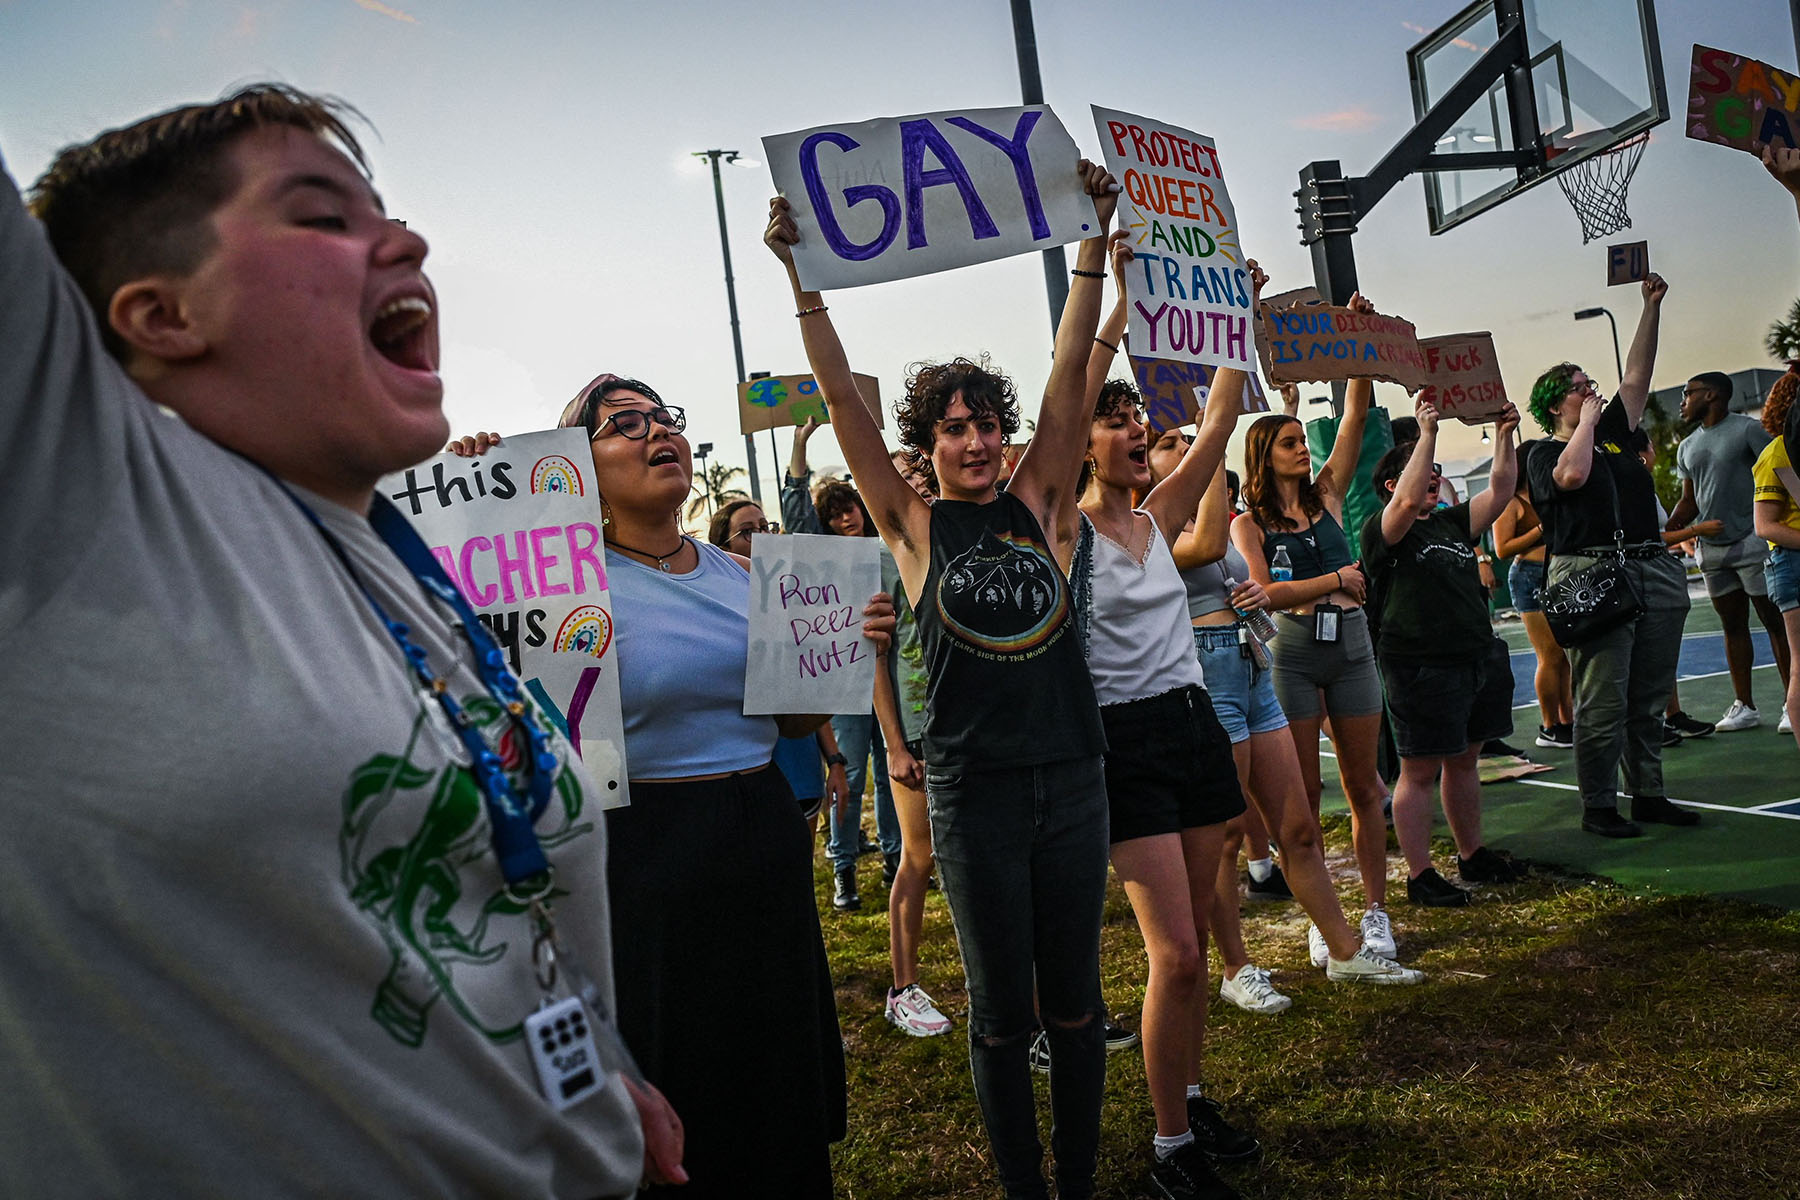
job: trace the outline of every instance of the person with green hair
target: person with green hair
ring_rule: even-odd
[[[1642,284],[1643,308],[1617,394],[1608,402],[1581,367],[1564,361],[1543,372],[1533,386],[1527,408],[1549,437],[1527,444],[1522,457],[1533,506],[1542,518],[1550,559],[1545,592],[1552,594],[1566,578],[1619,552],[1643,603],[1638,615],[1608,631],[1568,647],[1574,702],[1574,744],[1585,831],[1610,838],[1640,836],[1639,821],[1691,827],[1700,817],[1668,801],[1661,768],[1664,708],[1675,682],[1682,631],[1689,605],[1684,571],[1664,547],[1652,475],[1629,446],[1648,402],[1666,283],[1653,273]],[[1618,813],[1616,792],[1621,767],[1632,798],[1630,820]]]

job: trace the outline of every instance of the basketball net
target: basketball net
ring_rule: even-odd
[[[1595,155],[1558,175],[1557,181],[1581,222],[1584,243],[1613,234],[1632,225],[1627,209],[1627,191],[1649,138],[1647,129],[1606,152]]]

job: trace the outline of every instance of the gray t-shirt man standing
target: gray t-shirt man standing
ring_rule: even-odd
[[[1761,724],[1750,687],[1753,652],[1749,627],[1749,609],[1753,604],[1774,645],[1776,662],[1787,663],[1785,631],[1779,613],[1769,599],[1762,571],[1767,548],[1753,533],[1753,465],[1771,438],[1754,419],[1729,411],[1733,387],[1730,377],[1717,371],[1694,376],[1684,388],[1680,418],[1695,425],[1677,448],[1676,469],[1683,486],[1682,497],[1670,515],[1667,528],[1680,530],[1700,519],[1719,523],[1719,532],[1699,538],[1698,561],[1711,602],[1721,618],[1728,665],[1735,692],[1734,701],[1715,725],[1720,733],[1748,729]]]
[[[670,1120],[654,1091],[625,1081],[616,1042],[600,1037],[603,1090],[564,1111],[541,1092],[521,1025],[545,997],[532,964],[533,918],[504,889],[469,751],[368,600],[400,622],[523,794],[536,767],[519,754],[525,721],[493,698],[465,638],[369,524],[375,481],[436,451],[446,436],[425,242],[383,213],[329,104],[266,85],[67,150],[35,190],[36,222],[3,169],[0,182],[0,442],[9,449],[0,525],[0,706],[8,730],[0,786],[0,1196],[631,1196],[645,1170],[643,1120]],[[555,873],[550,902],[565,959],[561,985],[603,1023],[614,992],[602,823],[561,738],[552,741],[551,798],[535,829]]]

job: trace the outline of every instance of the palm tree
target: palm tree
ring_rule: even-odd
[[[729,486],[735,478],[746,474],[746,469],[718,462],[706,464],[703,474],[695,483],[700,492],[689,501],[686,512],[687,518],[692,520],[735,498],[743,497],[747,494],[741,489]]]
[[[1772,356],[1779,360],[1788,360],[1800,357],[1800,300],[1796,300],[1785,318],[1772,324],[1765,337],[1765,346]]]

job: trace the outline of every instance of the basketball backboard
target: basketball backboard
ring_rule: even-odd
[[[1668,119],[1668,107],[1652,0],[1521,0],[1530,58],[1530,77],[1538,124],[1536,144],[1524,146],[1535,161],[1526,167],[1423,172],[1431,234],[1440,233]],[[1500,36],[1495,0],[1477,0],[1407,52],[1416,117],[1422,118],[1433,103],[1451,89]],[[1509,151],[1516,148],[1504,80],[1497,80],[1434,147],[1439,154]]]

